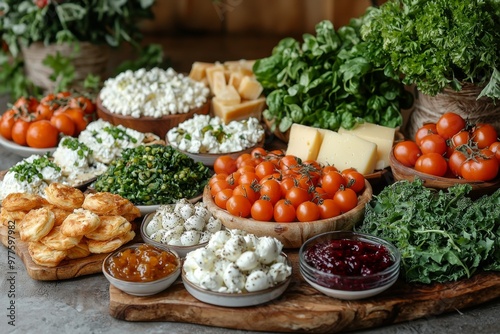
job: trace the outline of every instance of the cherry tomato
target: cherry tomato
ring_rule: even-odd
[[[228,181],[224,180],[219,180],[215,182],[210,186],[210,192],[212,196],[214,196],[219,192],[225,189],[231,189],[235,188],[233,186],[232,188]]]
[[[254,182],[258,183],[259,179],[256,174],[255,172],[251,172],[247,171],[240,174],[242,175],[238,178],[238,184],[251,184]]]
[[[241,167],[243,162],[252,158],[253,157],[249,154],[251,153],[244,153],[240,155],[239,155],[236,160],[236,164],[239,169]]]
[[[415,166],[415,170],[428,174],[438,176],[444,176],[446,173],[448,168],[448,164],[443,156],[437,153],[427,153],[420,156],[417,160]]]
[[[299,169],[300,163],[299,159],[295,156],[291,155],[286,155],[280,159],[279,164],[280,169],[284,172],[293,171],[295,172]]]
[[[321,174],[325,174],[332,171],[336,172],[340,172],[339,171],[335,166],[331,165],[327,165],[323,167],[321,171]]]
[[[27,131],[26,138],[28,146],[36,148],[47,148],[56,147],[58,142],[59,135],[59,131],[47,120],[40,120],[31,123]]]
[[[500,141],[497,141],[493,143],[488,147],[493,153],[495,153],[496,158],[500,161]]]
[[[237,170],[236,161],[231,156],[227,155],[223,155],[218,157],[217,158],[214,162],[214,166],[213,166],[215,173],[219,174],[220,173],[224,173],[228,175],[229,175]]]
[[[271,179],[272,180],[268,180],[261,184],[260,192],[260,196],[262,197],[266,197],[272,204],[274,204],[279,200],[282,198],[282,193],[280,184],[278,181]]]
[[[290,189],[286,192],[285,199],[286,199],[295,207],[296,207],[303,202],[308,201],[312,199],[312,194],[307,190],[303,188],[296,186],[295,186]]]
[[[357,206],[358,200],[357,195],[355,191],[349,188],[343,188],[338,191],[337,191],[333,197],[334,202],[336,203],[342,213],[348,212],[352,209]]]
[[[72,136],[75,135],[76,130],[76,126],[72,119],[64,113],[60,113],[62,114],[55,115],[50,118],[50,120],[51,124],[57,128],[59,132],[60,132],[68,136]]]
[[[296,217],[298,221],[303,222],[309,222],[317,220],[320,218],[320,210],[317,204],[310,201],[306,201],[302,203],[296,208]]]
[[[245,197],[241,195],[234,195],[226,201],[226,209],[230,214],[244,218],[249,217],[251,212],[251,206],[252,206],[249,200]]]
[[[418,129],[415,135],[415,143],[419,146],[420,146],[420,142],[422,138],[430,134],[437,134],[437,130],[436,125],[435,123],[427,123]]]
[[[437,133],[445,139],[449,139],[462,130],[466,127],[466,122],[461,115],[451,112],[446,112],[440,117],[436,123],[436,127]]]
[[[499,162],[495,155],[491,150],[487,149],[482,149],[475,157],[464,162],[461,168],[461,174],[464,179],[469,180],[489,181],[493,179],[498,175],[499,167]]]
[[[72,119],[76,126],[76,129],[75,136],[85,129],[88,123],[89,122],[85,119],[83,111],[80,109],[73,108],[69,108],[64,111],[64,113]]]
[[[10,109],[3,114],[0,121],[0,133],[4,138],[8,140],[12,140],[12,127],[13,127],[17,117],[18,113],[14,109]]]
[[[333,199],[324,199],[318,206],[320,210],[320,218],[322,219],[326,219],[335,217],[341,214],[341,212],[340,208]]]
[[[487,147],[499,139],[496,138],[498,137],[496,129],[490,124],[481,123],[476,125],[473,130],[472,135],[472,140],[477,144],[478,148],[482,149]]]
[[[448,165],[450,170],[454,176],[461,177],[461,168],[463,164],[467,159],[467,157],[462,151],[458,150],[454,150],[452,154],[450,156],[448,160]]]
[[[212,186],[216,181],[221,180],[226,180],[227,176],[227,174],[223,173],[219,173],[221,174],[214,174],[209,180],[209,186]]]
[[[460,131],[453,136],[450,141],[451,147],[455,148],[460,146],[469,144],[470,139],[470,135],[469,131],[465,130],[461,131]]]
[[[364,190],[365,186],[365,179],[364,175],[359,172],[355,170],[351,170],[347,172],[346,171],[344,178],[346,179],[347,183],[347,187],[353,190],[358,194],[362,192]]]
[[[326,199],[331,198],[322,187],[315,187],[312,196],[313,194],[311,202],[312,201],[317,204]]]
[[[228,200],[233,194],[233,190],[229,188],[227,188],[220,191],[214,196],[214,200],[217,206],[223,209],[226,209],[226,203]]]
[[[420,142],[420,149],[422,153],[422,154],[431,153],[437,153],[441,155],[444,155],[447,151],[447,146],[446,141],[443,137],[438,134],[431,134],[422,138]]]
[[[16,101],[13,106],[17,109],[24,110],[22,111],[27,112],[31,113],[35,111],[39,103],[39,101],[34,97],[21,97],[16,100]]]
[[[27,145],[27,132],[30,125],[30,122],[28,122],[22,119],[17,119],[19,120],[16,120],[12,128],[12,140],[16,143],[20,145],[25,146]]]
[[[90,114],[94,113],[96,109],[96,105],[92,102],[92,100],[84,96],[79,96],[77,97],[73,97],[69,102],[70,109],[71,108],[78,108],[82,109],[85,114]]]
[[[332,196],[339,190],[341,186],[342,186],[346,187],[347,183],[344,177],[338,172],[334,172],[330,171],[323,175],[321,179],[321,187],[331,196]]]
[[[274,220],[277,222],[293,222],[296,218],[296,210],[294,206],[288,201],[285,199],[281,199],[274,205],[273,216]]]
[[[288,177],[283,177],[280,183],[280,187],[282,191],[282,197],[285,197],[288,190],[295,186],[296,186],[296,179],[290,176],[286,176]]]
[[[240,183],[240,184],[236,186],[233,190],[233,195],[241,195],[249,199],[250,203],[254,203],[260,197],[258,192],[253,188],[251,184],[247,183]]]
[[[35,112],[36,118],[38,120],[43,119],[50,120],[53,115],[53,111],[50,106],[46,104],[40,103],[37,108]]]
[[[261,221],[272,221],[274,214],[274,209],[273,205],[269,200],[263,199],[258,199],[252,204],[251,211],[251,217],[256,220]]]
[[[270,175],[274,173],[275,169],[275,167],[273,163],[269,161],[263,161],[261,162],[255,166],[255,172],[259,179],[261,179],[268,175]]]
[[[257,159],[257,161],[261,162],[267,155],[267,151],[262,147],[256,147],[250,153],[253,159]]]
[[[402,164],[407,167],[414,167],[415,164],[418,158],[422,153],[420,149],[416,143],[410,140],[406,140],[397,143],[394,147],[393,152],[395,159]]]

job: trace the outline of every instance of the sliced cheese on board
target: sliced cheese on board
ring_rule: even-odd
[[[317,128],[315,128],[295,123],[290,127],[290,132],[288,144],[286,152],[287,155],[293,155],[303,160],[303,161],[310,160],[316,160],[321,144],[322,140],[320,132]]]
[[[323,140],[316,161],[322,164],[334,165],[337,169],[342,170],[348,168],[354,168],[361,173],[365,175],[373,172],[378,159],[377,152],[377,144],[348,133],[339,134],[333,131],[324,131]]]
[[[374,143],[377,145],[377,155],[378,157],[375,169],[378,170],[384,169],[390,165],[389,160],[391,150],[393,146],[395,134],[395,129],[371,123],[361,123],[354,128],[348,130],[341,127],[338,132],[342,134],[345,133],[349,133]]]
[[[212,111],[214,115],[219,117],[227,124],[234,120],[241,120],[246,119],[250,117],[254,117],[260,120],[263,109],[264,109],[266,100],[265,97],[261,97],[255,100],[242,100],[240,104],[231,105],[227,105],[223,103],[216,97],[212,99]]]

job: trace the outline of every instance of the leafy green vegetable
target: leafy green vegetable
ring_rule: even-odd
[[[170,204],[181,198],[192,198],[201,194],[210,176],[210,169],[201,163],[197,163],[186,155],[174,149],[170,146],[156,145],[146,146],[142,145],[135,148],[125,149],[119,159],[114,160],[104,174],[98,177],[94,186],[95,190],[111,192],[128,199],[137,205]]]
[[[322,21],[316,27],[316,35],[304,34],[302,43],[292,38],[284,38],[275,47],[270,57],[258,59],[254,65],[253,70],[257,79],[265,89],[267,108],[264,112],[264,117],[273,122],[273,126],[284,132],[294,123],[298,123],[326,129],[337,130],[341,127],[349,129],[364,121],[392,127],[401,126],[402,118],[399,108],[408,108],[412,102],[412,95],[407,92],[397,76],[388,76],[380,66],[375,66],[366,55],[368,49],[366,43],[361,40],[359,29],[365,18],[352,19],[349,25],[342,27],[336,31],[330,21]]]
[[[463,82],[475,83],[484,88],[480,96],[487,96],[493,98],[500,98],[500,76],[498,71],[500,62],[500,2],[496,0],[390,0],[379,7],[370,11],[361,29],[362,38],[369,44],[368,54],[377,65],[384,66],[387,72],[401,75],[405,84],[415,84],[422,93],[434,96],[446,87],[459,91]]]
[[[423,181],[417,178],[414,182],[399,181],[385,188],[366,205],[363,224],[356,228],[358,231],[375,235],[394,243],[401,250],[402,260],[402,273],[407,281],[425,283],[454,281],[464,277],[469,277],[479,269],[500,271],[500,188],[494,193],[474,201],[466,195],[471,191],[471,186],[466,184],[458,184],[445,191],[436,191],[423,186]]]

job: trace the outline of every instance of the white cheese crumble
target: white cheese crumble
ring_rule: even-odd
[[[200,107],[205,104],[210,93],[209,89],[204,83],[193,80],[184,74],[178,73],[170,67],[166,70],[158,68],[154,68],[150,70],[142,69],[135,71],[130,70],[122,72],[114,78],[110,78],[106,80],[100,93],[100,97],[103,106],[113,113],[129,116],[137,118],[144,116],[159,118],[166,115],[187,113],[192,109]]]
[[[241,230],[222,230],[213,234],[207,246],[192,251],[187,254],[183,265],[187,280],[206,290],[227,293],[240,293],[258,291],[272,287],[288,278],[291,274],[292,268],[281,253],[283,246],[280,241],[272,237],[259,237]]]
[[[257,118],[251,117],[246,120],[232,121],[226,125],[221,118],[208,115],[203,115],[195,114],[193,117],[181,123],[176,127],[169,130],[167,134],[167,139],[170,145],[177,149],[191,153],[210,153],[212,154],[237,152],[253,146],[260,142],[264,138],[265,130]]]

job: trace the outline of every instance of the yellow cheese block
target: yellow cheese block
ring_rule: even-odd
[[[289,139],[286,154],[296,156],[304,161],[309,160],[316,160],[321,144],[321,135],[317,128],[315,128],[295,123],[293,123],[290,129]]]
[[[238,71],[242,72],[246,75],[253,75],[253,66],[255,62],[255,60],[249,60],[241,59],[239,60],[230,61],[226,61],[225,60],[224,65],[229,71],[234,72],[238,72]]]
[[[369,141],[363,139],[351,134],[347,133],[340,134],[332,131],[328,131],[324,133],[323,140],[316,161],[325,165],[334,165],[337,169],[342,170],[349,168],[354,168],[361,173],[366,175],[367,174],[373,173],[378,158],[377,155],[377,145]]]
[[[220,91],[215,94],[215,96],[220,103],[226,105],[233,105],[238,104],[241,102],[241,98],[237,91],[235,87],[231,85],[225,85]]]
[[[206,69],[214,66],[214,63],[200,62],[194,62],[192,65],[189,75],[190,78],[197,81],[203,81],[206,77]]]
[[[240,120],[247,119],[250,117],[254,117],[260,120],[262,112],[265,106],[266,98],[262,97],[255,100],[242,100],[241,104],[231,105],[227,105],[223,103],[215,96],[212,100],[212,111],[214,115],[219,117],[227,124],[234,120]]]
[[[261,94],[263,90],[263,86],[253,77],[249,76],[244,76],[241,81],[238,88],[238,91],[240,95],[243,99],[252,100],[257,99]]]
[[[209,87],[213,93],[214,83],[214,74],[217,72],[221,72],[224,76],[224,73],[225,69],[223,65],[219,63],[215,63],[213,66],[209,67],[206,68],[205,73],[206,71],[206,76],[209,86]]]
[[[228,85],[234,86],[238,91],[238,89],[242,80],[245,75],[240,71],[235,71],[237,72],[231,72],[230,76],[228,80]]]
[[[374,143],[377,145],[377,155],[378,157],[375,169],[378,170],[384,169],[390,165],[389,161],[390,153],[394,144],[395,130],[394,128],[387,127],[370,123],[363,123],[358,125],[354,128],[349,130],[342,128],[339,129],[338,133],[349,133]]]
[[[216,96],[220,95],[222,91],[226,86],[226,80],[225,73],[222,71],[214,71],[212,77],[212,82],[211,87],[212,93]]]

